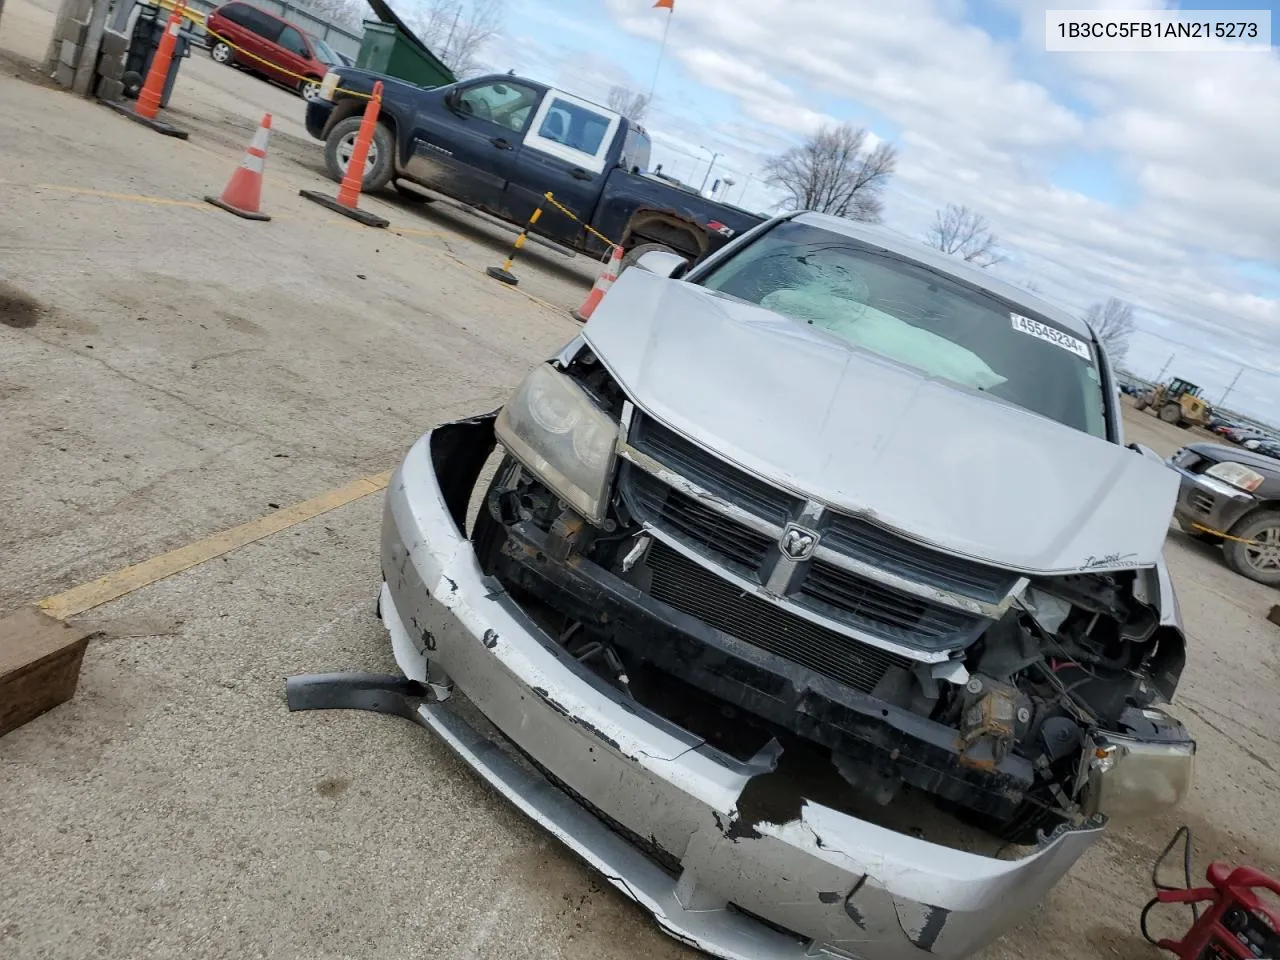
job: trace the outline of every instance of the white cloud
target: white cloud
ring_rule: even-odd
[[[1251,54],[1047,54],[1044,50],[1044,10],[1049,7],[1158,9],[1169,5],[1157,0],[997,0],[1023,24],[1020,38],[1001,42],[965,20],[972,8],[963,0],[847,0],[678,0],[669,31],[663,80],[647,124],[656,137],[655,159],[693,155],[674,168],[699,180],[710,156],[701,147],[725,153],[715,168],[739,180],[758,171],[763,160],[844,111],[885,120],[876,133],[893,138],[901,152],[887,203],[888,226],[919,237],[939,206],[962,202],[988,216],[1011,258],[996,270],[1018,282],[1034,279],[1044,294],[1077,310],[1113,294],[1136,304],[1141,332],[1130,357],[1152,375],[1175,349],[1179,366],[1217,396],[1244,363],[1280,372],[1280,300],[1233,267],[1232,257],[1280,268],[1280,64],[1280,58]],[[1066,154],[1112,165],[1117,188],[1128,195],[1120,207],[1053,184],[1054,164]],[[655,55],[667,15],[646,0],[603,0],[609,30],[646,42]],[[1250,370],[1233,393],[1280,417],[1280,382]],[[710,103],[728,97],[737,110],[709,116],[694,106],[700,88]],[[606,67],[572,71],[584,82]],[[756,184],[750,199],[759,208],[767,197]],[[561,50],[547,60],[565,69]],[[651,62],[634,68],[648,80]]]
[[[1001,43],[965,20],[961,1],[900,0],[892,5],[862,0],[839,5],[817,0],[702,0],[679,5],[667,47],[701,84],[734,95],[744,117],[797,133],[818,116],[836,98],[871,109],[897,128],[901,157],[889,202],[889,224],[919,236],[937,207],[949,201],[967,204],[987,215],[1013,256],[1002,271],[1016,280],[1034,277],[1047,294],[1078,310],[1111,294],[1134,301],[1151,330],[1138,354],[1158,355],[1161,335],[1174,336],[1267,368],[1279,368],[1278,354],[1260,355],[1256,345],[1273,343],[1280,303],[1245,285],[1225,260],[1229,256],[1280,264],[1280,123],[1280,59],[1254,54],[1045,54],[1044,10],[1060,3],[1005,0],[1024,25],[1020,43]],[[1134,197],[1120,208],[1051,184],[1052,163],[1065,149],[1113,159]],[[644,16],[647,0],[605,0],[624,30],[660,35],[660,18]],[[1164,3],[1073,0],[1072,8],[1161,8]]]

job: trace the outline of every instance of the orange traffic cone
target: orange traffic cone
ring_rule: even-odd
[[[260,126],[246,150],[242,161],[233,173],[220,197],[205,196],[206,201],[236,215],[250,220],[269,221],[271,217],[260,212],[261,192],[268,140],[271,128],[271,114],[264,115]]]
[[[614,245],[612,255],[597,277],[593,286],[582,306],[575,310],[571,311],[571,315],[580,322],[586,322],[617,278],[623,257],[623,248],[619,245]]]

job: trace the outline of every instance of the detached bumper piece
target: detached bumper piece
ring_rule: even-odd
[[[773,771],[779,758],[767,748],[747,762],[726,755],[606,685],[561,650],[494,581],[483,576],[462,526],[473,485],[493,445],[492,415],[442,426],[415,443],[388,486],[382,542],[383,586],[378,606],[405,678],[335,677],[291,678],[290,708],[346,706],[405,715],[434,731],[496,789],[651,914],[667,934],[725,960],[798,960],[805,957],[888,960],[969,957],[1026,915],[1101,834],[1101,821],[1058,832],[1028,857],[1013,862],[972,854],[907,836],[808,800],[784,811],[764,809],[743,794],[752,780]],[[517,763],[506,744],[486,738],[444,702],[453,683],[545,776]]]

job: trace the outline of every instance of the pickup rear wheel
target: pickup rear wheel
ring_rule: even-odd
[[[392,161],[394,147],[390,130],[380,122],[374,129],[374,135],[368,149],[361,190],[365,192],[379,190],[391,180],[394,171]],[[343,119],[333,127],[326,141],[324,155],[327,172],[336,181],[340,182],[346,174],[362,119],[361,114]]]

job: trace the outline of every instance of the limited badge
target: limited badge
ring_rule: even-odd
[[[1012,325],[1015,330],[1053,344],[1086,360],[1090,360],[1091,356],[1088,345],[1083,341],[1057,328],[1015,313],[1010,313]]]

